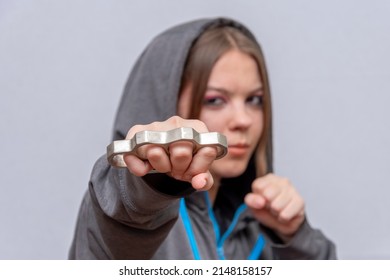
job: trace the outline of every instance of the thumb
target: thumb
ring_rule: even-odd
[[[201,173],[196,175],[191,179],[191,183],[194,189],[198,190],[199,191],[206,191],[210,189],[213,186],[214,182],[212,175],[211,176],[210,172],[205,172],[207,173]]]
[[[245,196],[244,201],[245,203],[248,207],[253,209],[254,210],[258,210],[263,209],[266,205],[266,200],[262,195],[253,193],[249,193]]]

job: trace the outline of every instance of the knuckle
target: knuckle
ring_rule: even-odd
[[[267,200],[271,200],[274,196],[274,190],[271,188],[264,188],[266,189],[261,189],[263,195]]]
[[[144,128],[144,126],[142,125],[135,125],[131,127],[128,132],[126,136],[126,139],[130,139],[131,138],[138,132],[143,130]]]
[[[206,124],[203,122],[199,120],[195,120],[195,123],[197,127],[200,127],[198,128],[204,131],[208,131],[207,128]]]
[[[287,212],[284,212],[279,215],[279,219],[284,222],[287,222],[291,220],[291,214]]]
[[[172,125],[174,126],[172,127],[180,127],[182,124],[183,123],[183,119],[181,117],[177,116],[173,116],[171,117],[166,121],[169,123]]]
[[[192,127],[199,132],[208,132],[207,125],[206,127],[205,123],[199,120],[194,119],[189,121],[191,121],[191,123]]]
[[[269,199],[265,196],[264,192],[266,188],[263,186],[260,180],[256,181],[255,180],[252,184],[252,188],[253,192],[263,195],[266,199]]]
[[[284,177],[281,178],[281,183],[285,186],[291,186],[292,185],[289,179]]]
[[[272,211],[272,212],[276,213],[276,214],[281,212],[282,208],[279,204],[275,203],[271,203],[270,207]]]

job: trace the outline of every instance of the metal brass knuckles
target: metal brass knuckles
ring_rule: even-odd
[[[168,148],[170,144],[179,141],[188,141],[192,143],[194,147],[193,154],[197,153],[197,151],[203,147],[209,146],[217,148],[217,159],[224,157],[227,152],[227,141],[225,136],[217,132],[199,133],[192,128],[186,127],[181,127],[168,131],[144,131],[138,132],[129,140],[120,140],[112,142],[111,144],[107,146],[107,157],[110,164],[115,167],[126,167],[126,163],[124,161],[123,156],[127,154],[132,154],[144,160],[138,153],[138,148],[147,144],[154,144],[159,145],[164,148],[168,155],[169,153]]]

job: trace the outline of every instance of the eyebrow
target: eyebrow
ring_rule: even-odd
[[[225,95],[232,95],[232,92],[226,89],[220,87],[208,86],[207,86],[206,90],[211,90],[219,92]],[[258,92],[263,92],[264,90],[263,86],[262,85],[257,88],[249,92],[249,94],[252,94]]]

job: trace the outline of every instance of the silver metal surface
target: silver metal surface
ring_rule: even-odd
[[[129,140],[120,140],[112,142],[111,144],[107,146],[107,157],[110,164],[115,167],[126,167],[126,164],[123,159],[123,156],[127,154],[131,154],[136,156],[143,160],[146,160],[138,154],[138,148],[147,144],[152,144],[161,146],[169,155],[169,150],[168,148],[170,144],[179,141],[188,141],[192,143],[194,147],[193,154],[196,154],[199,149],[206,146],[215,147],[217,150],[217,159],[221,158],[227,154],[227,141],[225,136],[217,132],[199,133],[192,128],[186,127],[181,127],[168,131],[144,131],[138,132]]]

